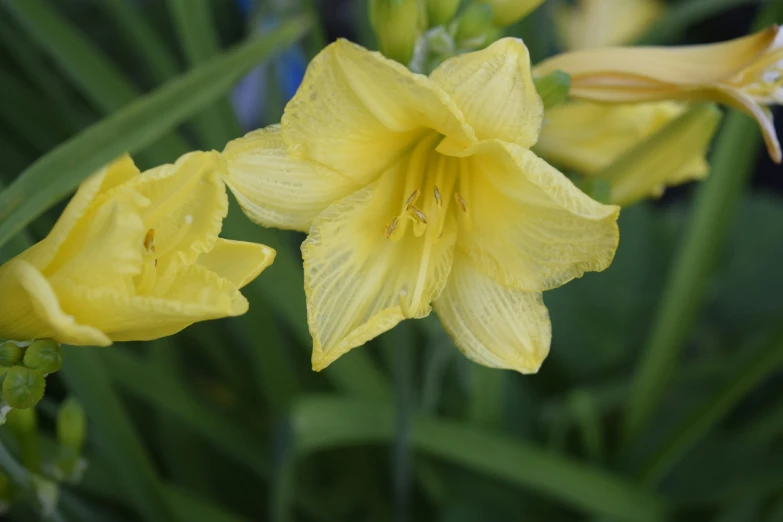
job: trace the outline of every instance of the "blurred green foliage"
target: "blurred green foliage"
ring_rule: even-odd
[[[11,520],[125,521],[362,520],[708,521],[783,521],[783,383],[779,380],[783,353],[783,234],[783,202],[778,194],[748,185],[759,162],[760,136],[746,116],[730,114],[713,149],[711,178],[663,204],[642,203],[621,212],[621,245],[612,267],[545,294],[555,332],[551,354],[538,375],[525,376],[478,367],[460,356],[435,318],[407,323],[347,355],[322,373],[311,372],[298,234],[263,229],[250,223],[234,205],[225,223],[223,236],[266,243],[279,251],[275,264],[243,291],[251,303],[250,313],[240,318],[195,325],[174,337],[150,343],[118,344],[106,349],[63,347],[64,369],[47,381],[47,396],[37,409],[41,418],[32,431],[0,427],[0,485],[0,500],[11,501]],[[186,150],[218,148],[242,132],[226,97],[232,84],[259,62],[281,52],[300,36],[311,57],[329,33],[328,2],[261,2],[260,15],[290,18],[265,37],[253,39],[230,0],[0,0],[0,180],[13,188],[0,194],[1,261],[45,235],[62,207],[59,201],[87,174],[124,149],[138,154],[142,166],[171,161]],[[60,483],[57,505],[52,509],[52,471],[41,463],[54,462],[63,451],[57,433],[58,404],[72,394],[84,408],[89,426],[83,456],[89,464],[81,481]],[[747,3],[742,9],[783,22],[781,2],[680,0],[644,39],[675,44],[688,29]],[[555,51],[551,0],[507,32],[524,38],[536,59]],[[363,2],[339,4],[362,43],[370,32]],[[266,114],[281,114],[283,96],[273,75],[266,77]]]

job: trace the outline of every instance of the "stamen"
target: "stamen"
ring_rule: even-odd
[[[155,229],[149,229],[146,233],[143,244],[145,249],[148,253],[155,252],[154,239],[155,233]]]
[[[413,205],[411,205],[410,208],[413,213],[415,218],[419,221],[424,224],[427,224],[427,220],[426,216],[423,212]]]
[[[406,211],[410,209],[411,207],[416,201],[421,191],[417,188],[409,197],[406,202],[405,207]]]
[[[389,238],[396,228],[398,223],[398,219],[396,216],[391,223],[386,227],[385,231],[385,235],[387,239]]]
[[[467,203],[459,193],[455,192],[455,199],[460,206],[463,211],[463,212],[467,212]]]
[[[440,192],[437,185],[435,185],[434,188],[434,198],[439,209],[442,205],[442,201]]]

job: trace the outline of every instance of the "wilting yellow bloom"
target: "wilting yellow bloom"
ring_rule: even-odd
[[[581,0],[571,8],[565,4],[557,6],[556,19],[560,39],[567,49],[584,49],[620,45],[629,43],[641,36],[663,11],[663,5],[657,0]]]
[[[579,99],[618,103],[624,103],[663,100],[707,100],[726,104],[742,110],[756,119],[762,129],[769,152],[774,161],[781,163],[781,150],[767,105],[783,103],[783,35],[776,26],[753,35],[717,44],[672,48],[636,47],[581,50],[558,55],[536,66],[535,73],[542,76],[558,69],[570,73],[572,82],[571,96]]]
[[[556,165],[583,175],[604,179],[611,184],[611,204],[627,205],[643,197],[659,197],[666,186],[671,186],[706,177],[710,169],[705,156],[720,117],[719,112],[713,107],[698,111],[698,117],[689,117],[686,125],[674,124],[688,109],[687,105],[674,102],[663,102],[623,105],[604,105],[577,101],[555,107],[547,111],[540,139],[535,148],[536,153]]]
[[[501,26],[511,25],[520,20],[542,4],[544,0],[478,0],[482,3],[491,5],[493,10],[495,23]]]
[[[471,359],[485,365],[534,373],[548,353],[551,336],[549,318],[540,292],[561,285],[589,270],[602,270],[610,264],[618,242],[617,207],[601,205],[581,193],[568,179],[529,150],[537,139],[544,108],[532,82],[527,49],[519,39],[502,39],[484,50],[448,59],[428,77],[414,73],[376,53],[342,40],[327,47],[311,62],[300,90],[286,108],[281,125],[254,132],[229,144],[223,154],[229,165],[228,183],[248,215],[262,225],[310,231],[303,251],[309,327],[314,340],[313,367],[320,371],[343,354],[407,319],[428,316],[432,305],[459,348]]]
[[[109,345],[113,341],[148,340],[176,333],[194,322],[246,313],[249,305],[238,289],[249,282],[274,260],[275,251],[262,245],[225,240],[218,237],[228,207],[227,196],[221,177],[226,165],[217,152],[185,154],[175,165],[164,165],[141,174],[127,155],[85,180],[47,237],[0,268],[0,337],[18,340],[53,338],[62,343],[78,345]]]

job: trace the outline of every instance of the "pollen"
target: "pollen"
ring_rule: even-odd
[[[427,218],[425,214],[419,209],[413,205],[411,205],[410,208],[415,218],[420,222],[424,224],[427,224]]]
[[[416,189],[408,198],[406,201],[405,206],[405,210],[409,210],[416,201],[417,200],[420,193],[420,189]]]
[[[455,192],[455,199],[463,211],[463,212],[467,212],[467,204],[463,197],[458,193]]]
[[[398,219],[396,216],[392,221],[385,229],[385,234],[386,238],[389,238],[396,228],[398,223]]]
[[[154,240],[155,234],[155,229],[149,229],[146,233],[143,243],[145,249],[148,253],[155,252]]]

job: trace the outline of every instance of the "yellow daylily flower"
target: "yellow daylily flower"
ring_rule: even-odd
[[[503,39],[482,50],[446,60],[428,78],[343,39],[327,47],[310,63],[302,86],[286,108],[282,123],[231,142],[223,153],[229,167],[226,181],[247,214],[261,225],[309,231],[303,247],[309,328],[314,340],[313,368],[320,371],[343,354],[409,318],[424,318],[433,307],[459,347],[468,357],[484,365],[535,373],[548,352],[552,333],[541,293],[592,270],[604,270],[611,262],[618,242],[617,207],[599,204],[583,194],[566,177],[528,150],[537,140],[544,109],[532,80],[527,49],[519,39]]]
[[[630,204],[643,197],[661,197],[665,186],[671,186],[706,177],[709,171],[706,153],[720,116],[715,108],[702,111],[686,125],[669,130],[669,126],[688,110],[688,105],[675,102],[662,102],[622,105],[607,105],[576,101],[557,106],[547,111],[539,142],[535,148],[536,153],[556,165],[589,177],[598,177],[610,182],[612,188],[610,202],[623,206]],[[623,159],[622,171],[619,175],[615,163]],[[664,137],[653,138],[664,129],[668,131]]]
[[[0,268],[0,337],[17,340],[52,338],[64,344],[105,346],[115,341],[149,340],[176,333],[194,322],[246,313],[249,304],[238,290],[273,262],[275,251],[265,246],[218,238],[228,207],[227,194],[221,176],[226,164],[217,152],[185,154],[173,165],[164,165],[141,174],[128,156],[122,157],[84,181],[47,237]]]
[[[657,0],[580,0],[574,6],[558,5],[555,15],[559,38],[566,49],[583,49],[622,45],[631,42],[642,35],[657,18],[662,14],[664,6]]]
[[[768,105],[783,103],[783,35],[776,26],[750,36],[715,44],[669,48],[655,47],[624,47],[580,50],[559,55],[542,62],[535,69],[536,75],[545,75],[559,69],[571,74],[571,96],[579,99],[615,103],[627,103],[662,100],[703,100],[723,103],[742,110],[756,119],[762,130],[771,158],[779,164],[783,158]]]
[[[479,0],[479,2],[491,5],[493,10],[495,23],[501,26],[505,26],[512,25],[526,16],[540,5],[545,0]]]

